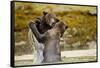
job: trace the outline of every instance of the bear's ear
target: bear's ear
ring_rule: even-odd
[[[43,10],[43,15],[45,15],[49,13],[45,11],[44,12]]]

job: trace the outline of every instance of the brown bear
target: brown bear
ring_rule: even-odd
[[[47,31],[47,35],[46,33],[44,40],[45,38],[44,45],[45,45],[43,53],[44,57],[43,63],[44,62],[56,62],[61,61],[61,57],[60,44],[59,46],[60,40],[61,35],[62,36],[64,32],[67,27],[63,22],[60,22],[58,23],[51,29]]]
[[[34,23],[35,27],[36,25],[37,31],[39,31],[40,34],[42,34],[46,32],[48,30],[52,28],[55,24],[56,23],[59,21],[56,16],[55,14],[49,12],[45,12],[44,10],[43,14],[44,15],[40,17],[35,20]],[[44,58],[43,56],[44,44],[43,45],[40,41],[39,43],[39,37],[37,40],[36,38],[32,32],[31,28],[30,27],[31,25],[32,27],[31,23],[29,26],[29,29],[28,36],[30,45],[32,46],[34,51],[33,52],[34,63],[38,63],[37,64],[42,62]],[[29,23],[34,22],[32,20],[31,22],[29,22]]]
[[[44,44],[44,48],[43,55],[44,57],[43,62],[49,63],[53,62],[57,62],[61,60],[61,56],[60,47],[59,42],[60,44],[60,38],[63,34],[67,27],[68,28],[68,26],[67,26],[62,22],[58,22],[60,23],[56,23],[54,27],[50,29],[46,32],[44,34],[40,34],[37,29],[35,25],[32,23],[29,24],[31,29],[32,29],[32,31],[38,40],[40,42]]]

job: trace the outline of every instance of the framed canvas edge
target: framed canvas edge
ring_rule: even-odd
[[[75,64],[88,63],[98,62],[98,6],[96,5],[87,5],[77,4],[73,4],[61,3],[57,3],[43,2],[29,1],[10,1],[10,6],[11,14],[10,12],[11,16],[11,21],[10,25],[11,23],[10,34],[11,32],[10,37],[10,42],[11,40],[10,45],[10,66],[13,67],[23,67],[36,66],[44,66],[47,65],[45,66],[50,65],[56,65],[69,64]],[[34,3],[47,4],[51,4],[64,5],[69,5],[82,6],[87,6],[96,7],[97,16],[95,17],[97,17],[96,20],[96,35],[97,39],[96,44],[96,60],[95,61],[83,62],[78,62],[64,63],[57,63],[49,64],[45,64],[31,65],[25,65],[15,66],[15,62],[14,58],[15,60],[14,54],[15,56],[15,46],[14,42],[15,44],[14,31],[14,25],[15,19],[14,15],[15,11],[14,12],[15,5],[14,7],[15,3],[16,2],[21,2]]]

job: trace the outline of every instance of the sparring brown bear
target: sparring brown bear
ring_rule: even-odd
[[[62,22],[58,22],[60,23],[56,23],[54,27],[50,29],[46,32],[42,34],[39,33],[35,25],[33,24],[35,23],[30,23],[29,25],[32,30],[32,31],[38,40],[40,42],[44,44],[44,49],[43,54],[44,58],[43,62],[48,63],[57,62],[61,61],[61,54],[60,47],[59,42],[60,44],[60,38],[63,34],[67,27],[68,28],[68,26],[67,26]]]
[[[40,34],[42,34],[46,32],[48,30],[52,28],[55,24],[56,23],[59,21],[56,16],[55,14],[49,12],[45,12],[44,10],[43,15],[44,16],[38,17],[34,22],[35,27],[36,25],[37,31],[39,31]],[[36,38],[32,32],[30,26],[31,26],[30,24],[29,29],[28,36],[30,45],[33,47],[33,58],[34,62],[33,63],[37,64],[42,62],[44,58],[43,56],[44,44],[43,45],[40,41],[39,43],[39,39],[36,39]],[[33,22],[32,20],[31,22]],[[29,23],[30,23],[30,22],[29,21]]]

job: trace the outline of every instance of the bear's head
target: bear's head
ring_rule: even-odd
[[[68,25],[61,21],[57,23],[56,22],[55,28],[57,28],[61,35],[61,38],[63,34],[68,27]]]
[[[44,24],[46,24],[48,26],[53,27],[58,21],[59,23],[59,20],[56,16],[55,14],[44,11],[43,12],[43,20]]]

